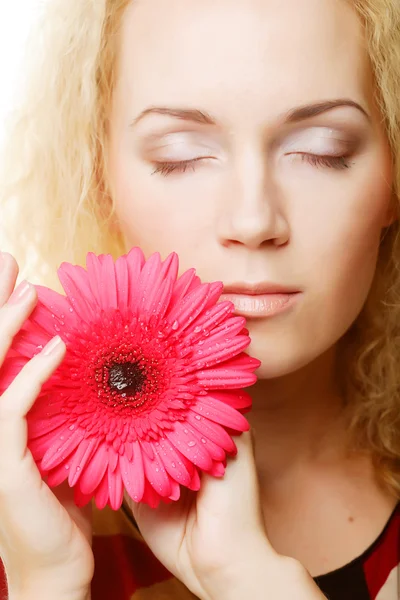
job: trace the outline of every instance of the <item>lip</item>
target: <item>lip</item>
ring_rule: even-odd
[[[220,299],[223,301],[230,301],[234,304],[235,310],[235,314],[249,318],[260,318],[271,317],[290,309],[298,300],[301,294],[300,290],[287,287],[279,284],[267,283],[258,283],[254,284],[236,284],[224,286],[224,289]]]

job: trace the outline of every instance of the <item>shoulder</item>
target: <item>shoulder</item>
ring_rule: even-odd
[[[92,600],[156,600],[192,600],[196,597],[161,564],[151,551],[144,540],[130,515],[123,508],[118,511],[112,511],[109,507],[99,512],[94,506],[93,513],[93,550],[95,558],[95,573],[92,585]]]

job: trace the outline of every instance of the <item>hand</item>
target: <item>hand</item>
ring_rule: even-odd
[[[180,500],[170,504],[161,504],[154,510],[147,505],[135,503],[127,497],[127,501],[146,543],[165,567],[187,586],[190,591],[202,600],[240,600],[244,598],[284,600],[320,600],[324,597],[304,567],[294,559],[282,556],[275,552],[268,539],[262,514],[260,495],[254,452],[254,439],[251,431],[234,438],[238,451],[236,458],[228,459],[227,470],[222,480],[203,473],[201,489],[197,493],[183,488]]]
[[[258,556],[273,565],[278,558],[268,541],[262,516],[252,437],[249,431],[234,439],[238,449],[237,457],[229,459],[224,479],[217,479],[207,474],[202,473],[202,486],[198,493],[182,488],[182,496],[179,501],[169,504],[160,504],[155,510],[144,504],[137,504],[127,498],[135,519],[146,542],[160,561],[197,596],[203,600],[216,597],[214,590],[222,588],[233,572],[240,570],[249,563],[249,557]]]
[[[27,425],[25,417],[33,404],[42,384],[48,379],[63,359],[66,345],[57,337],[26,365],[0,399],[0,553],[7,575],[10,598],[41,597],[75,599],[87,598],[94,567],[90,542],[91,534],[90,509],[80,510],[74,505],[72,491],[66,486],[57,488],[57,497],[43,481],[27,446]],[[9,349],[13,339],[35,306],[37,298],[34,286],[21,284],[10,299],[19,268],[9,254],[2,254],[0,270],[0,368]]]

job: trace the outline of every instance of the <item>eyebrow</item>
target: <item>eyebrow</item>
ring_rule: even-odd
[[[169,107],[151,107],[141,112],[137,118],[131,123],[131,127],[135,125],[146,116],[150,114],[157,114],[167,116],[178,119],[208,125],[215,125],[217,121],[206,112],[196,109],[171,108]]]
[[[350,107],[355,108],[361,112],[370,122],[371,118],[367,111],[358,103],[350,99],[342,98],[344,99],[338,99],[320,102],[295,108],[287,112],[282,116],[282,120],[286,123],[293,123],[309,119],[339,107]],[[156,114],[205,125],[215,125],[217,120],[208,113],[203,110],[168,107],[160,107],[154,106],[144,110],[131,122],[130,127],[134,126],[145,117],[152,114]]]

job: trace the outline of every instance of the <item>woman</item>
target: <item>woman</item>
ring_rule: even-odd
[[[92,598],[224,598],[368,599],[399,598],[400,478],[399,270],[398,206],[400,127],[400,4],[395,0],[228,0],[197,2],[193,0],[52,0],[42,25],[43,46],[35,51],[36,69],[3,162],[10,183],[4,195],[18,206],[10,237],[23,233],[23,264],[33,247],[49,278],[61,260],[82,262],[87,251],[120,253],[137,244],[146,252],[179,253],[182,271],[194,265],[203,280],[221,280],[238,313],[248,317],[252,354],[262,361],[249,420],[255,436],[255,450],[247,433],[238,439],[238,457],[230,461],[223,481],[204,477],[201,491],[155,511],[128,501],[123,514],[108,515],[108,533],[116,534],[122,519],[131,536],[95,536],[93,547],[97,565],[92,590]],[[68,489],[56,490],[58,500],[42,483],[27,448],[24,416],[34,401],[38,388],[61,362],[65,348],[58,337],[30,363],[0,399],[0,545],[11,598],[88,598],[93,569],[89,515],[73,507]],[[1,357],[37,301],[33,287],[24,283],[9,299],[18,272],[12,257],[4,254],[1,281]]]

